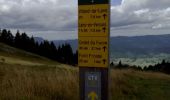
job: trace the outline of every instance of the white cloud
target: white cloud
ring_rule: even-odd
[[[0,5],[0,12],[8,12],[10,9],[10,7],[6,5],[2,5],[1,7]]]
[[[141,14],[145,14],[149,12],[149,9],[142,9],[140,10],[134,11],[134,13],[138,16],[143,15]]]
[[[163,25],[162,24],[158,24],[152,27],[154,29],[159,29],[163,27]]]
[[[9,12],[2,12],[1,11],[2,15],[0,18],[0,20],[11,20],[9,24],[8,21],[4,21],[0,26],[5,26],[8,28],[15,28],[28,29],[32,28],[40,30],[58,30],[66,28],[64,27],[69,28],[73,26],[71,25],[75,26],[76,20],[77,19],[76,14],[76,6],[72,6],[76,2],[70,2],[68,5],[68,3],[70,0],[64,0],[64,2],[59,0],[18,0],[10,0],[6,1],[1,1],[0,4],[2,7],[6,5],[11,8]],[[75,0],[72,0],[73,1]]]
[[[122,1],[121,5],[117,6],[113,6],[111,10],[112,14],[111,15],[112,21],[111,19],[112,29],[112,35],[118,35],[116,34],[122,35],[123,35],[124,32],[124,35],[146,35],[146,33],[151,34],[169,34],[170,32],[170,24],[169,26],[170,20],[170,1],[168,0],[156,0],[158,1],[152,0],[122,0]],[[163,31],[158,31],[156,32],[153,30],[158,29]],[[122,33],[120,34],[118,32],[118,31]],[[161,33],[158,33],[159,32]]]
[[[23,31],[28,32],[37,36],[48,37],[46,38],[51,39],[57,36],[61,37],[62,39],[67,38],[77,38],[77,4],[78,0],[0,0],[0,28],[5,28],[12,29],[16,30],[19,29]],[[168,0],[122,0],[122,3],[119,5],[115,5],[111,7],[111,30],[112,36],[123,35],[135,35],[158,34],[166,34],[170,33],[170,1]]]

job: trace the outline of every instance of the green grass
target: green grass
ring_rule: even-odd
[[[59,64],[58,62],[50,60],[44,57],[31,53],[25,51],[9,46],[2,43],[0,43],[0,62],[4,62],[4,61],[1,60],[4,59],[5,59],[5,64],[6,63],[10,64],[14,64],[29,65],[54,65]]]
[[[114,100],[169,100],[170,96],[170,76],[168,75],[163,74],[159,73],[147,72],[141,72],[130,70],[113,70],[112,77],[113,77],[111,83],[112,81],[111,88],[111,99]]]
[[[162,76],[162,78],[159,78],[155,76],[156,77],[150,77],[148,78],[147,76],[143,77],[136,77],[131,75],[131,77],[129,79],[129,83],[133,85],[136,85],[136,96],[140,98],[140,100],[168,100],[170,97],[170,80],[169,78],[165,79],[166,78],[163,78],[167,76]]]

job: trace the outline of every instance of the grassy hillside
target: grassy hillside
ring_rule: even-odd
[[[0,63],[0,100],[79,100],[78,97],[79,91],[78,68],[71,68],[65,65],[51,66],[31,66],[4,64]],[[170,76],[164,74],[158,73],[151,73],[141,72],[130,70],[111,70],[110,93],[111,95],[110,100],[169,100],[170,96]]]
[[[170,96],[170,76],[168,75],[163,74],[159,73],[145,72],[141,72],[130,70],[112,70],[111,73],[111,100],[169,100]]]
[[[77,73],[76,69],[70,67],[70,66],[62,64],[34,54],[18,49],[9,46],[4,44],[0,43],[0,100],[47,100],[51,99],[52,100],[69,100],[69,98],[72,94],[70,93],[79,92],[75,89],[78,89],[78,86],[74,87],[76,80],[73,76]],[[72,100],[76,100],[76,98],[74,99]],[[66,77],[63,76],[68,76]]]
[[[14,48],[10,46],[6,45],[2,43],[0,43],[0,62],[2,62],[10,64],[14,64],[27,65],[42,65],[46,64],[51,65],[55,65],[59,63],[56,62],[48,59],[35,54],[30,53],[16,48]]]
[[[3,44],[1,44],[0,53],[1,60],[0,63],[0,100],[79,100],[79,81],[78,77],[79,73],[78,68],[72,67],[66,65],[60,64],[45,58],[20,50],[13,48]],[[144,72],[129,70],[115,70],[111,70],[110,93],[110,100],[169,100],[170,96],[170,76],[165,74],[159,73],[148,72]]]
[[[69,68],[63,65],[49,66],[41,65],[43,66],[32,66],[16,65],[6,64],[0,63],[0,100],[70,100],[71,97],[72,99],[73,100],[78,100],[78,84],[77,71],[74,69]]]

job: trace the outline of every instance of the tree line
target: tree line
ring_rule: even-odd
[[[149,67],[144,67],[143,70],[148,71],[162,72],[168,74],[170,74],[170,62],[163,60],[162,61],[162,62],[157,64],[148,66]]]
[[[0,28],[0,42],[4,43],[11,46],[21,49],[26,51],[40,55],[59,62],[62,63],[72,65],[77,65],[78,61],[78,52],[74,53],[70,44],[68,43],[67,43],[60,45],[57,48],[55,45],[52,41],[44,40],[43,42],[39,43],[36,41],[35,40],[33,36],[31,37],[30,37],[25,33],[20,33],[18,30],[14,37],[10,30],[3,29],[2,31]]]
[[[156,72],[160,72],[168,74],[170,74],[170,62],[163,60],[161,61],[163,62],[153,65],[146,66],[142,68],[141,66],[137,66],[133,65],[133,66],[126,64],[122,64],[122,61],[119,61],[119,62],[116,66],[113,62],[109,65],[113,68],[118,69],[133,69],[141,71],[149,71]]]

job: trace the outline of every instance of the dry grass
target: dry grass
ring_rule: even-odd
[[[36,68],[37,66],[30,68],[22,66],[18,66],[4,65],[1,64],[0,69],[0,95],[0,100],[71,100],[78,100],[78,87],[77,82],[78,84],[78,78],[77,71],[72,70],[64,68],[62,69],[54,67],[46,68],[39,68],[41,69]]]
[[[33,66],[15,65],[11,65],[3,63],[0,63],[0,100],[79,100],[79,87],[78,82],[79,84],[78,75],[78,68],[71,68],[66,65],[50,66]],[[159,98],[159,100],[168,100],[169,98],[168,94],[170,93],[170,76],[168,75],[157,73],[153,73],[141,72],[130,70],[111,70],[110,91],[111,96],[111,100],[157,100],[154,98]]]
[[[17,64],[30,66],[37,65],[42,65],[44,64],[30,61],[26,60],[28,61],[17,58],[12,57],[0,56],[0,60],[1,58],[0,62],[10,64],[15,64],[13,65]]]

